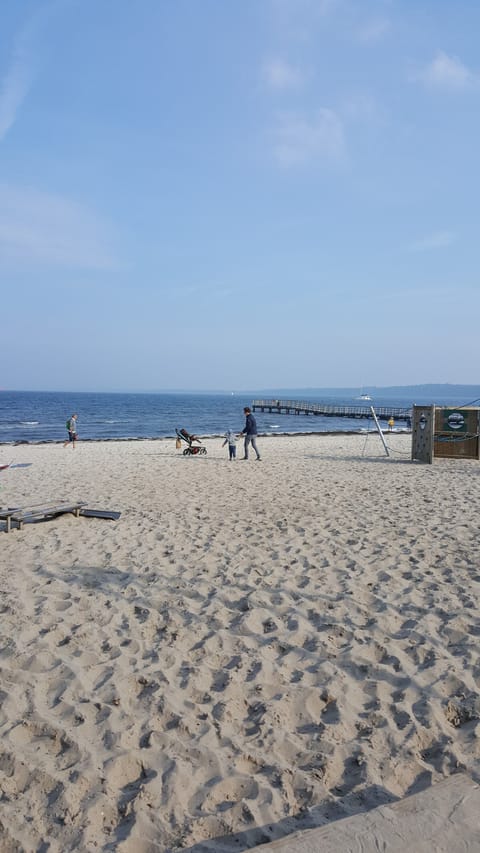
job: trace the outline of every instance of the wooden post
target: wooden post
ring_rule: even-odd
[[[411,455],[412,461],[418,461],[427,464],[432,464],[434,456],[435,411],[435,406],[419,406],[414,404],[412,416],[412,448]]]

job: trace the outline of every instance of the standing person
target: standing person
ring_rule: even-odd
[[[248,450],[250,442],[255,452],[257,461],[260,461],[261,457],[256,444],[257,430],[256,421],[249,407],[245,407],[243,411],[246,417],[245,427],[240,434],[245,435],[244,446],[244,460],[248,459]]]
[[[225,440],[222,446],[223,448],[228,442],[229,456],[229,461],[235,460],[236,456],[236,444],[237,438],[235,434],[229,429],[225,435]]]
[[[395,421],[394,420],[393,415],[388,421],[388,430],[390,433],[393,429]]]
[[[66,426],[68,433],[68,440],[64,442],[64,448],[70,443],[72,444],[72,448],[75,449],[75,445],[77,438],[76,423],[78,416],[75,412],[66,422]]]

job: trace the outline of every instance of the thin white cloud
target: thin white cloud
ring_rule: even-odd
[[[357,36],[358,40],[364,43],[375,43],[382,39],[389,31],[391,27],[390,21],[386,18],[375,18],[368,21],[358,29]]]
[[[273,59],[264,63],[262,70],[262,77],[268,88],[279,91],[282,91],[299,88],[303,84],[306,75],[301,69],[281,59]]]
[[[456,236],[453,232],[447,231],[437,231],[413,243],[409,247],[410,251],[418,252],[436,250],[445,248],[451,245],[455,240]]]
[[[442,89],[452,91],[462,91],[479,85],[480,81],[479,75],[474,73],[456,57],[450,56],[443,51],[439,51],[436,56],[417,76],[428,88]]]
[[[35,264],[50,267],[59,267],[71,269],[109,270],[119,268],[110,247],[113,241],[109,226],[86,207],[61,196],[30,189],[20,189],[6,185],[0,185],[0,266],[16,267]]]
[[[0,142],[3,140],[18,118],[21,109],[29,93],[35,77],[36,67],[36,57],[38,45],[41,41],[42,30],[49,26],[50,17],[65,8],[65,4],[69,0],[41,0],[33,7],[30,15],[17,35],[13,42],[10,54],[7,59],[5,66],[0,63]]]
[[[340,161],[344,159],[346,148],[344,130],[341,119],[333,110],[322,108],[311,118],[291,113],[280,113],[274,133],[274,155],[280,166],[287,167],[318,162],[329,162]]]
[[[0,83],[0,141],[4,138],[16,120],[18,112],[29,90],[32,79],[32,70],[28,55],[28,44],[30,29],[25,29],[14,45],[10,64]]]

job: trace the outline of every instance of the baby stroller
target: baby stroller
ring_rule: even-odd
[[[179,442],[184,442],[188,445],[183,451],[183,455],[196,455],[198,454],[205,455],[207,452],[206,448],[202,446],[200,440],[197,436],[190,434],[184,429],[180,430],[176,429],[177,439],[177,447],[180,447]],[[194,442],[197,442],[199,446],[194,446]]]

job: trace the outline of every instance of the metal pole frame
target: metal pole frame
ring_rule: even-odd
[[[377,429],[382,441],[387,457],[391,456],[390,455],[389,450],[384,438],[384,435],[381,428],[378,420],[373,406],[369,406],[376,425]]]

